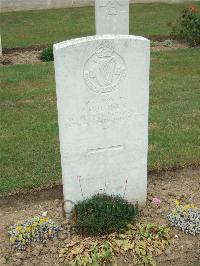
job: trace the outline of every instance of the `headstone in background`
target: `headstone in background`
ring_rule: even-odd
[[[60,143],[65,209],[66,213],[70,213],[71,209],[76,202],[97,193],[118,194],[132,202],[145,203],[147,188],[147,160],[148,138],[148,114],[149,80],[150,41],[142,37],[123,35],[114,35],[86,37],[63,42],[54,45],[55,70],[58,114]]]
[[[95,9],[96,29],[96,33],[97,35],[108,34],[129,34],[129,0],[95,0]]]

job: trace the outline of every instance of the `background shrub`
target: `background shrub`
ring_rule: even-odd
[[[41,51],[40,55],[40,59],[43,61],[52,61],[54,60],[53,53],[53,47],[47,47],[49,48],[45,48]]]
[[[125,226],[132,221],[138,212],[138,208],[121,197],[119,196],[111,196],[104,194],[97,194],[90,198],[77,203],[74,207],[72,211],[72,215],[74,226],[78,231],[79,233],[89,235],[100,235],[116,231]]]
[[[196,46],[200,45],[200,15],[195,6],[190,6],[188,7],[182,11],[181,15],[178,20],[176,25],[173,26],[173,30],[172,34],[176,36],[179,39],[185,40],[188,44],[190,46]]]

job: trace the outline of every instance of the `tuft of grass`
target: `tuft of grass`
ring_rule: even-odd
[[[79,202],[75,205],[72,211],[72,217],[74,224],[74,226],[79,233],[89,235],[101,235],[113,232],[118,230],[124,227],[129,223],[133,221],[138,212],[137,206],[135,206],[119,196],[114,196],[103,194],[98,194]]]
[[[1,174],[0,181],[0,194],[5,194],[18,189],[27,189],[53,183],[61,178],[57,117],[54,75],[53,63],[43,63],[35,65],[13,65],[0,67],[0,95],[1,99],[0,108],[1,112],[0,117],[1,136],[0,145],[0,159],[1,163],[0,170]],[[200,114],[199,107],[199,82],[200,78],[199,59],[199,48],[192,48],[169,51],[153,52],[151,56],[150,99],[149,128],[149,143],[148,166],[148,170],[157,170],[190,165],[191,164],[199,164],[200,153],[199,144],[199,118]]]
[[[12,12],[2,13],[0,18],[2,42],[3,48],[9,48],[33,46],[50,45],[65,40],[73,38],[91,35],[95,35],[95,16],[94,7],[83,7],[79,8],[57,9],[46,10]],[[169,24],[174,22],[177,18],[182,10],[187,7],[189,3],[168,4],[160,3],[152,3],[148,4],[134,4],[130,5],[130,34],[146,36],[159,35],[170,35],[171,31]],[[200,2],[195,2],[195,5],[200,9]]]
[[[40,53],[40,59],[43,61],[52,61],[54,60],[53,51],[53,47],[51,46],[52,47],[44,48]]]

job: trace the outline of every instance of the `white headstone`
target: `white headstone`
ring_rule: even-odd
[[[125,34],[125,35],[129,34],[129,0],[95,0],[95,9],[96,29],[96,33],[97,35],[108,34]]]
[[[98,36],[86,37],[60,43],[54,45],[55,70],[58,114],[62,171],[65,206],[65,212],[70,213],[73,204],[96,193],[117,194],[122,196],[132,202],[145,202],[147,186],[147,160],[148,138],[148,113],[150,41],[142,37],[126,35],[110,35]]]

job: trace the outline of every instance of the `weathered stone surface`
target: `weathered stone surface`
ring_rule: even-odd
[[[59,43],[54,45],[55,70],[58,114],[61,157],[65,204],[65,209],[68,213],[76,202],[99,192],[104,192],[108,194],[119,194],[132,202],[138,201],[142,204],[146,199],[147,175],[148,117],[150,41],[142,37],[126,35],[108,35],[102,36],[87,37]]]
[[[129,34],[129,0],[95,0],[95,8],[96,30],[96,34]]]

